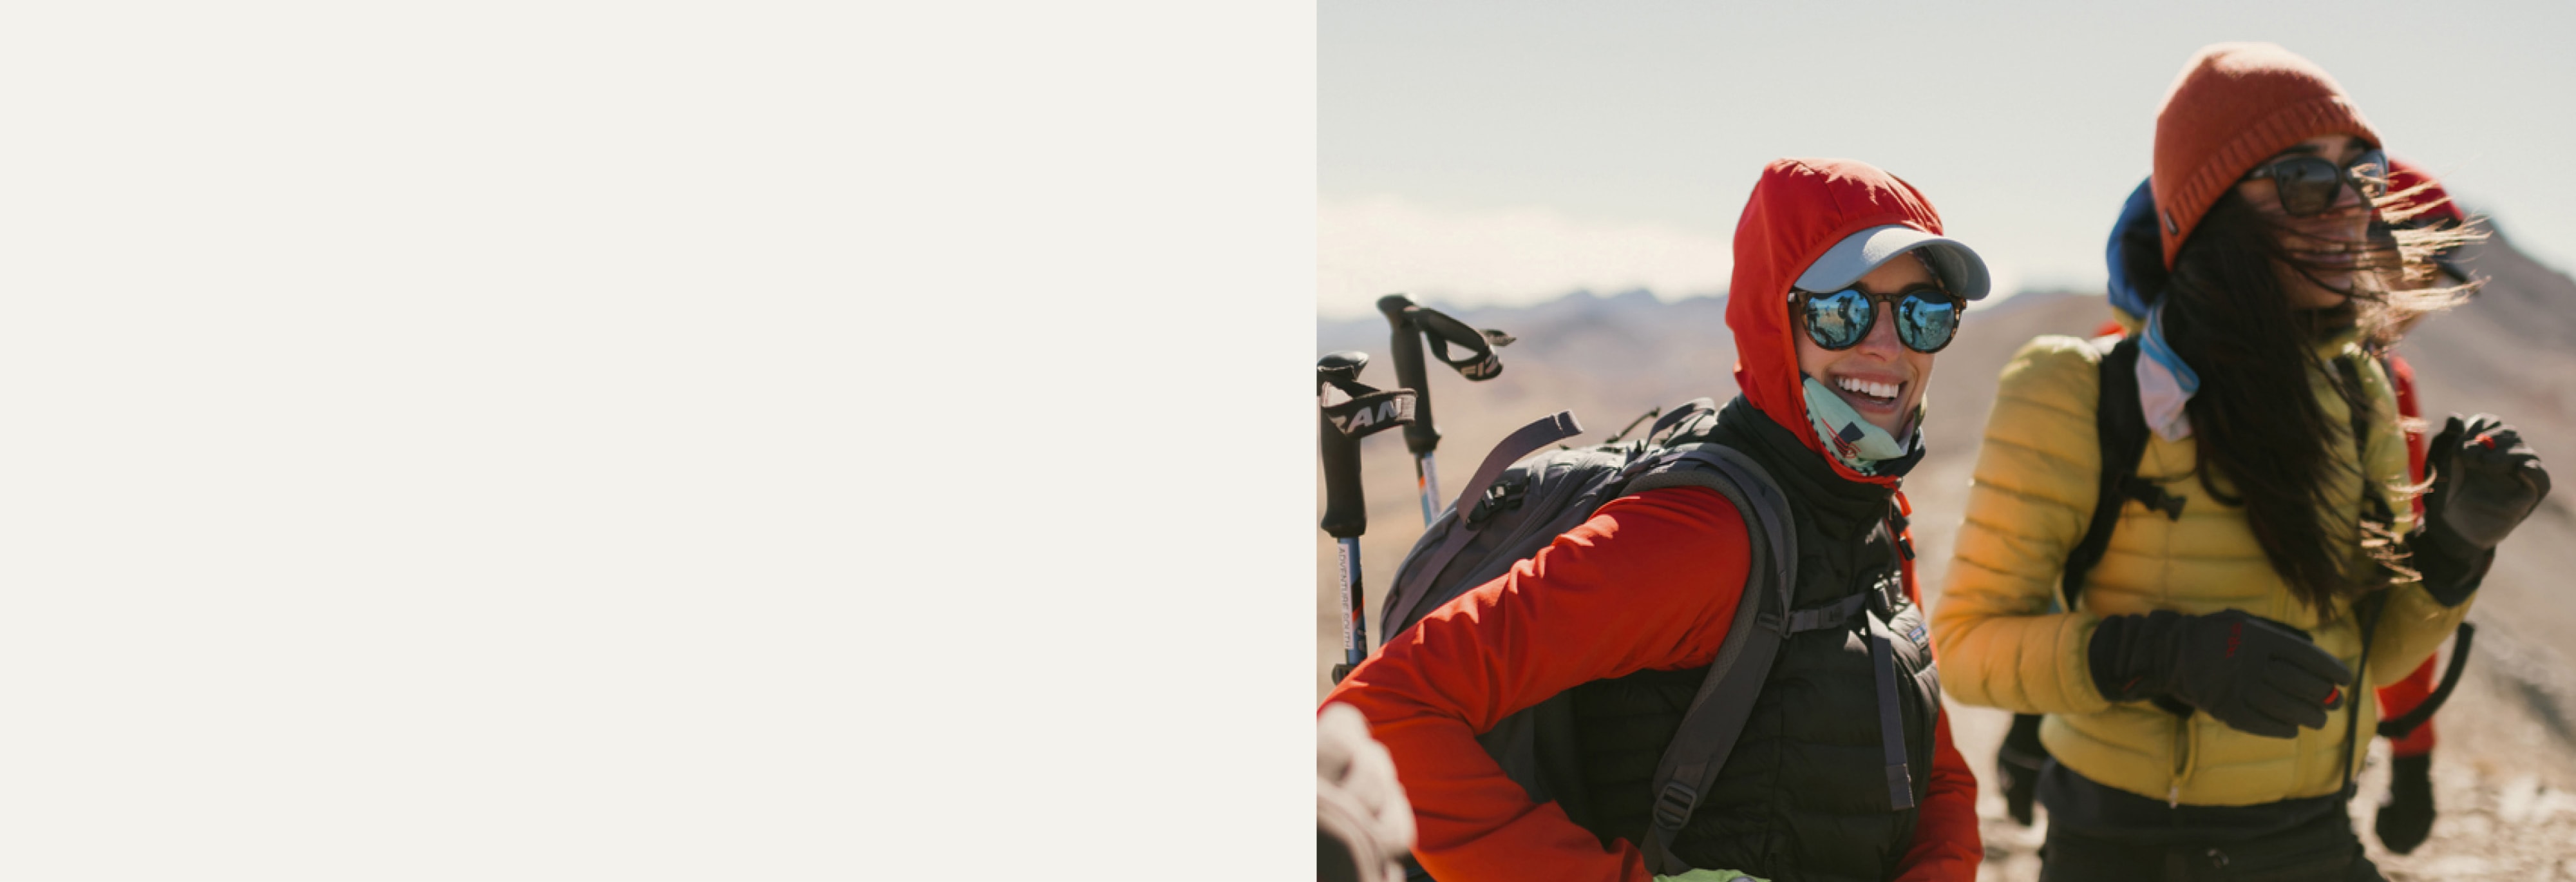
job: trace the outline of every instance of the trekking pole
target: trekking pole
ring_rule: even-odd
[[[1369,359],[1364,352],[1346,351],[1328,354],[1316,363],[1320,446],[1326,489],[1326,508],[1320,527],[1337,540],[1344,661],[1331,669],[1332,682],[1337,683],[1368,656],[1359,542],[1366,526],[1366,507],[1360,476],[1360,439],[1370,434],[1414,421],[1415,392],[1407,389],[1377,390],[1359,383],[1357,378]],[[1338,404],[1331,402],[1331,390],[1341,391],[1349,399]]]
[[[1415,419],[1405,430],[1406,445],[1414,457],[1425,525],[1435,521],[1441,508],[1434,455],[1440,436],[1433,422],[1430,392],[1424,358],[1424,340],[1427,336],[1437,349],[1437,356],[1471,381],[1482,381],[1498,375],[1502,366],[1492,350],[1511,343],[1515,338],[1494,329],[1480,331],[1442,313],[1419,306],[1402,293],[1383,296],[1376,304],[1391,324],[1391,345],[1400,387],[1415,390]],[[1467,350],[1465,354],[1454,359],[1449,355],[1452,344]]]

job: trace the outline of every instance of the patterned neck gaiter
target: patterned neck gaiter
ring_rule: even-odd
[[[1803,389],[1812,428],[1828,450],[1846,466],[1863,475],[1876,475],[1878,462],[1905,457],[1920,437],[1919,429],[1928,401],[1918,407],[1912,425],[1915,429],[1906,442],[1900,443],[1891,433],[1866,421],[1841,398],[1812,376],[1804,378]]]

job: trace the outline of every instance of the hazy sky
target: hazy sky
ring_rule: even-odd
[[[1723,290],[1734,222],[1763,163],[1780,156],[1849,156],[1882,166],[1926,191],[1954,234],[1986,256],[2002,291],[2103,286],[2103,246],[2115,207],[2149,171],[2155,111],[2194,50],[2213,41],[2273,41],[2316,62],[2341,81],[2396,154],[2429,168],[2525,249],[2560,267],[2576,266],[2576,177],[2558,148],[2576,144],[2576,6],[2559,3],[2468,4],[1996,3],[1967,8],[1921,3],[1752,4],[1645,2],[1604,5],[1326,0],[1318,9],[1318,309],[1323,316],[1353,316],[1388,291],[1464,303],[1530,303],[1585,286],[1604,293],[1644,286],[1668,298]]]

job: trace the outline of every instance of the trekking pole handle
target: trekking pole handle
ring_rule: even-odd
[[[1326,490],[1326,509],[1320,524],[1322,530],[1337,539],[1355,539],[1365,531],[1366,511],[1363,487],[1360,480],[1359,438],[1342,430],[1333,422],[1328,390],[1353,384],[1369,359],[1365,352],[1343,351],[1325,355],[1318,363],[1319,443]]]
[[[1358,439],[1345,436],[1335,428],[1328,417],[1319,416],[1321,456],[1326,490],[1325,513],[1319,525],[1324,532],[1337,539],[1354,539],[1363,534],[1366,527],[1366,507],[1359,469],[1360,455]]]
[[[1377,306],[1391,326],[1390,346],[1400,387],[1415,390],[1415,420],[1404,429],[1408,450],[1417,457],[1430,456],[1436,449],[1440,436],[1434,424],[1425,359],[1423,330],[1411,317],[1418,307],[1406,294],[1397,293],[1384,296],[1377,301]]]

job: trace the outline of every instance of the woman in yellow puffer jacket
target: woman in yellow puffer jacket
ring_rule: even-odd
[[[2396,249],[2368,246],[2375,206],[2391,205],[2378,136],[2324,71],[2274,45],[2222,44],[2202,50],[2176,82],[2158,119],[2152,184],[2162,257],[2141,267],[2163,293],[2138,330],[2137,390],[2150,435],[2135,471],[2181,509],[2125,502],[2107,547],[2066,612],[2055,611],[2064,564],[2092,519],[2102,467],[2095,418],[2104,345],[2059,336],[2035,339],[2005,368],[1975,473],[1975,483],[1933,631],[1950,695],[1963,702],[2047,715],[2041,738],[2055,760],[2040,773],[2038,800],[2050,813],[2042,879],[2378,879],[2344,813],[2360,721],[2375,719],[2355,671],[2375,685],[2405,677],[2462,619],[2495,546],[2547,492],[2547,473],[2513,430],[2488,418],[2452,426],[2432,446],[2439,466],[2420,526],[2409,517],[2406,457],[2386,376],[2368,353],[2400,318],[2451,303],[2459,289],[2385,290],[2376,282],[2388,257],[2421,264],[2434,238],[2401,238]]]

